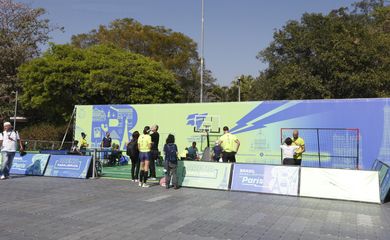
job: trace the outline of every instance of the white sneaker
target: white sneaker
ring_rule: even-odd
[[[131,182],[135,182],[135,180],[133,179],[131,179]]]
[[[144,188],[149,188],[151,186],[145,183],[141,186]]]
[[[0,180],[2,180],[6,179],[6,178],[3,174],[0,178]]]
[[[135,179],[134,182],[139,182],[139,180],[137,179]]]
[[[143,186],[142,182],[139,182],[138,186],[140,187],[144,187]]]

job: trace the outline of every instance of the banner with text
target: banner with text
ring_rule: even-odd
[[[177,173],[178,177],[179,185],[187,187],[195,187],[202,188],[215,189],[228,190],[229,188],[231,169],[232,164],[230,163],[203,162],[194,161],[179,161]]]
[[[265,193],[279,194],[286,195],[291,195],[298,196],[299,174],[299,167],[289,166],[273,166],[269,165],[249,164],[234,164],[233,174],[232,181],[231,190],[242,191]]]
[[[47,176],[63,177],[74,178],[86,178],[91,162],[92,156],[64,155],[51,155],[49,162],[44,175]]]
[[[300,196],[335,199],[358,201],[367,202],[380,203],[379,176],[378,171],[347,170],[343,169],[309,168],[301,167],[300,192]]]
[[[49,154],[27,154],[22,157],[19,153],[17,153],[14,158],[12,165],[11,171],[10,172],[11,174],[32,175],[39,176],[43,176],[48,160],[50,156]]]

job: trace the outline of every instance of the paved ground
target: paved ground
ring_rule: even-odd
[[[0,239],[18,240],[23,239],[54,239],[59,240],[82,239],[133,239],[137,240],[154,239],[172,240],[213,239],[309,239],[390,239],[390,204],[381,205],[291,197],[246,193],[205,190],[184,188],[179,190],[169,190],[156,186],[146,189],[138,188],[135,184],[128,181],[103,179],[93,180],[85,180],[37,177],[20,177],[0,182]]]

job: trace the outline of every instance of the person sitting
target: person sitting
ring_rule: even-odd
[[[73,142],[73,144],[70,150],[69,154],[74,155],[83,155],[78,148],[78,143],[80,142],[76,140]]]
[[[112,166],[116,165],[117,161],[118,163],[120,158],[121,158],[122,154],[120,150],[119,149],[119,145],[115,144],[112,145],[113,149],[110,156],[109,155],[109,160],[108,164]]]
[[[212,150],[213,150],[212,155],[213,162],[214,161],[218,163],[222,156],[222,149],[218,141],[216,141],[215,145]]]
[[[294,156],[296,153],[295,151],[300,147],[298,146],[292,146],[292,139],[288,137],[288,138],[285,139],[284,144],[280,146],[282,150],[283,156],[283,165],[295,165]]]
[[[186,147],[180,154],[180,160],[186,160],[188,155],[188,148]]]
[[[188,148],[188,152],[187,157],[188,160],[198,160],[198,150],[196,146],[196,142],[193,142],[191,147]]]

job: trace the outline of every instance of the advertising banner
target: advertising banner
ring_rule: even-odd
[[[291,166],[274,166],[270,165],[248,164],[234,164],[232,180],[231,190],[242,191],[265,193],[279,194],[286,195],[291,195],[298,196],[299,174],[299,167]]]
[[[351,159],[341,157],[345,155],[357,155],[353,162],[358,161],[360,169],[370,169],[373,163],[373,159],[390,159],[390,106],[388,98],[377,99],[301,100],[267,101],[251,102],[163,104],[86,105],[77,106],[75,134],[75,140],[80,140],[82,132],[86,133],[89,147],[99,147],[106,132],[111,132],[112,143],[118,144],[123,151],[133,132],[140,131],[146,126],[155,124],[159,125],[160,141],[159,149],[163,149],[164,141],[169,134],[174,134],[180,153],[196,141],[200,153],[207,147],[206,135],[198,131],[206,126],[211,128],[209,133],[211,148],[223,133],[222,128],[228,125],[231,133],[237,136],[241,143],[239,152],[236,157],[238,163],[280,164],[281,160],[280,144],[281,140],[281,130],[286,128],[293,129],[313,128],[332,129],[336,128],[349,129],[358,129],[358,135],[349,135],[344,132],[333,130],[321,132],[318,141],[316,132],[312,135],[309,130],[302,130],[299,134],[305,141],[305,152],[303,156],[302,166],[314,166],[319,165],[318,152],[321,148],[321,160],[322,166],[340,167],[350,164]],[[352,139],[357,140],[356,144],[350,144]],[[291,137],[292,131],[287,135],[282,138]]]
[[[231,170],[232,164],[230,163],[203,162],[194,161],[179,161],[177,170],[179,185],[187,187],[192,187],[213,189],[228,190],[229,188]]]
[[[10,173],[13,174],[30,175],[39,176],[43,176],[48,160],[50,156],[49,154],[27,154],[22,157],[19,153],[17,153],[14,158],[12,165],[12,167]]]
[[[49,162],[44,175],[47,176],[61,177],[76,178],[86,178],[91,162],[92,156],[64,155],[51,155]]]
[[[380,203],[379,179],[379,175],[377,171],[348,170],[342,169],[309,168],[301,167],[300,192],[300,196],[335,199],[358,201],[367,202]]]

